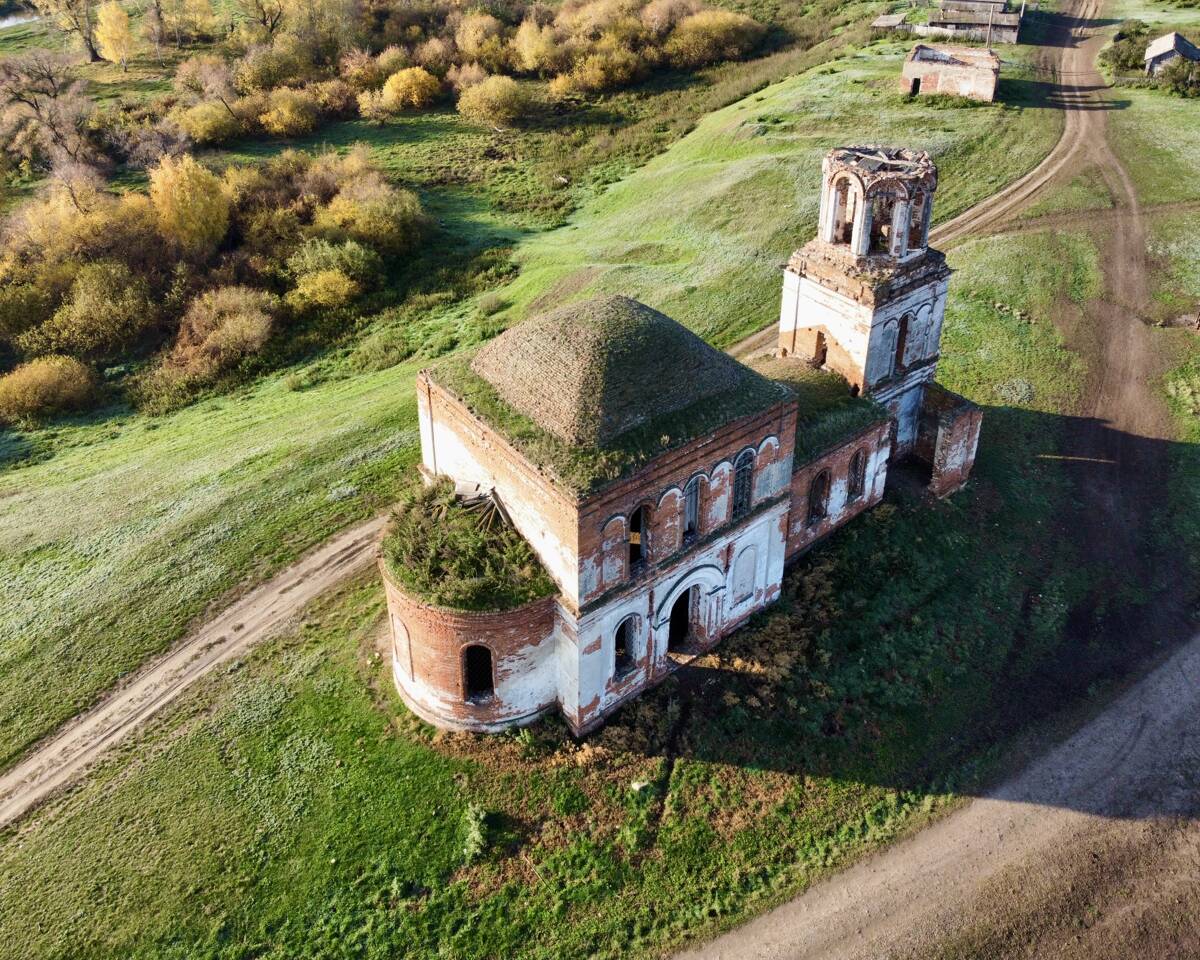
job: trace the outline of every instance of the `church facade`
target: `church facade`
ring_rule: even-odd
[[[468,613],[430,605],[406,593],[380,564],[387,593],[395,683],[413,712],[439,727],[495,732],[558,710],[576,735],[597,727],[608,713],[713,645],[779,596],[786,562],[882,498],[889,466],[903,458],[924,464],[932,494],[946,496],[967,481],[981,427],[979,409],[934,381],[949,277],[944,257],[927,244],[937,172],[927,154],[895,148],[862,147],[834,150],[824,162],[819,236],[793,255],[785,270],[777,348],[745,365],[709,346],[676,322],[634,300],[612,297],[568,305],[509,329],[468,358],[424,370],[417,381],[423,472],[492,496],[539,556],[559,593],[513,610]]]

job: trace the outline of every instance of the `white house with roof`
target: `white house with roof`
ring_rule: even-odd
[[[1146,75],[1157,76],[1163,68],[1180,57],[1195,62],[1200,62],[1200,48],[1177,32],[1171,32],[1152,41],[1147,47],[1144,58]]]

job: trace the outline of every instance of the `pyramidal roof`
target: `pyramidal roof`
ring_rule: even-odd
[[[639,302],[623,296],[610,296],[566,305],[513,327],[483,347],[470,364],[474,372],[488,382],[506,403],[535,422],[538,426],[571,445],[603,447],[645,423],[760,379],[757,374],[708,344],[674,320]]]

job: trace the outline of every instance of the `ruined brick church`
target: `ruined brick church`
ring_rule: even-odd
[[[423,371],[417,383],[423,472],[490,492],[532,547],[557,586],[558,594],[511,610],[469,613],[432,605],[407,594],[385,571],[395,684],[415,714],[440,727],[498,732],[559,709],[574,733],[590,731],[615,709],[713,645],[779,596],[786,562],[881,499],[890,466],[903,460],[919,465],[936,497],[960,488],[973,465],[982,414],[976,406],[940,387],[935,379],[950,270],[927,240],[938,171],[926,152],[873,146],[836,149],[824,159],[818,236],[792,255],[784,270],[777,348],[743,365],[663,314],[622,296],[570,304],[511,328],[469,356]]]

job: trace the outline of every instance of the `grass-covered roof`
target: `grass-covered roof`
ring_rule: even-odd
[[[694,406],[713,396],[759,387],[755,374],[666,315],[624,296],[610,296],[567,304],[510,329],[479,350],[471,365],[474,372],[486,380],[507,404],[565,443],[610,449],[628,432]]]
[[[798,415],[794,467],[799,470],[814,457],[848,439],[872,424],[883,422],[889,417],[887,411],[872,399],[852,395],[847,381],[840,375],[827,370],[815,369],[800,360],[763,355],[750,361],[750,366],[763,376],[790,389],[798,400]]]
[[[731,421],[761,411],[790,397],[786,388],[747,369],[735,387],[705,396],[685,407],[666,411],[658,410],[638,426],[623,432],[604,447],[568,442],[509,404],[490,382],[475,372],[472,353],[468,351],[445,358],[427,371],[430,377],[457,397],[569,493],[580,499],[637,470],[657,455],[697,439]]]
[[[530,545],[489,499],[465,506],[456,499],[453,484],[444,480],[427,487],[415,485],[402,495],[396,507],[381,549],[391,578],[419,599],[441,606],[470,611],[508,610],[554,594],[558,589]]]

